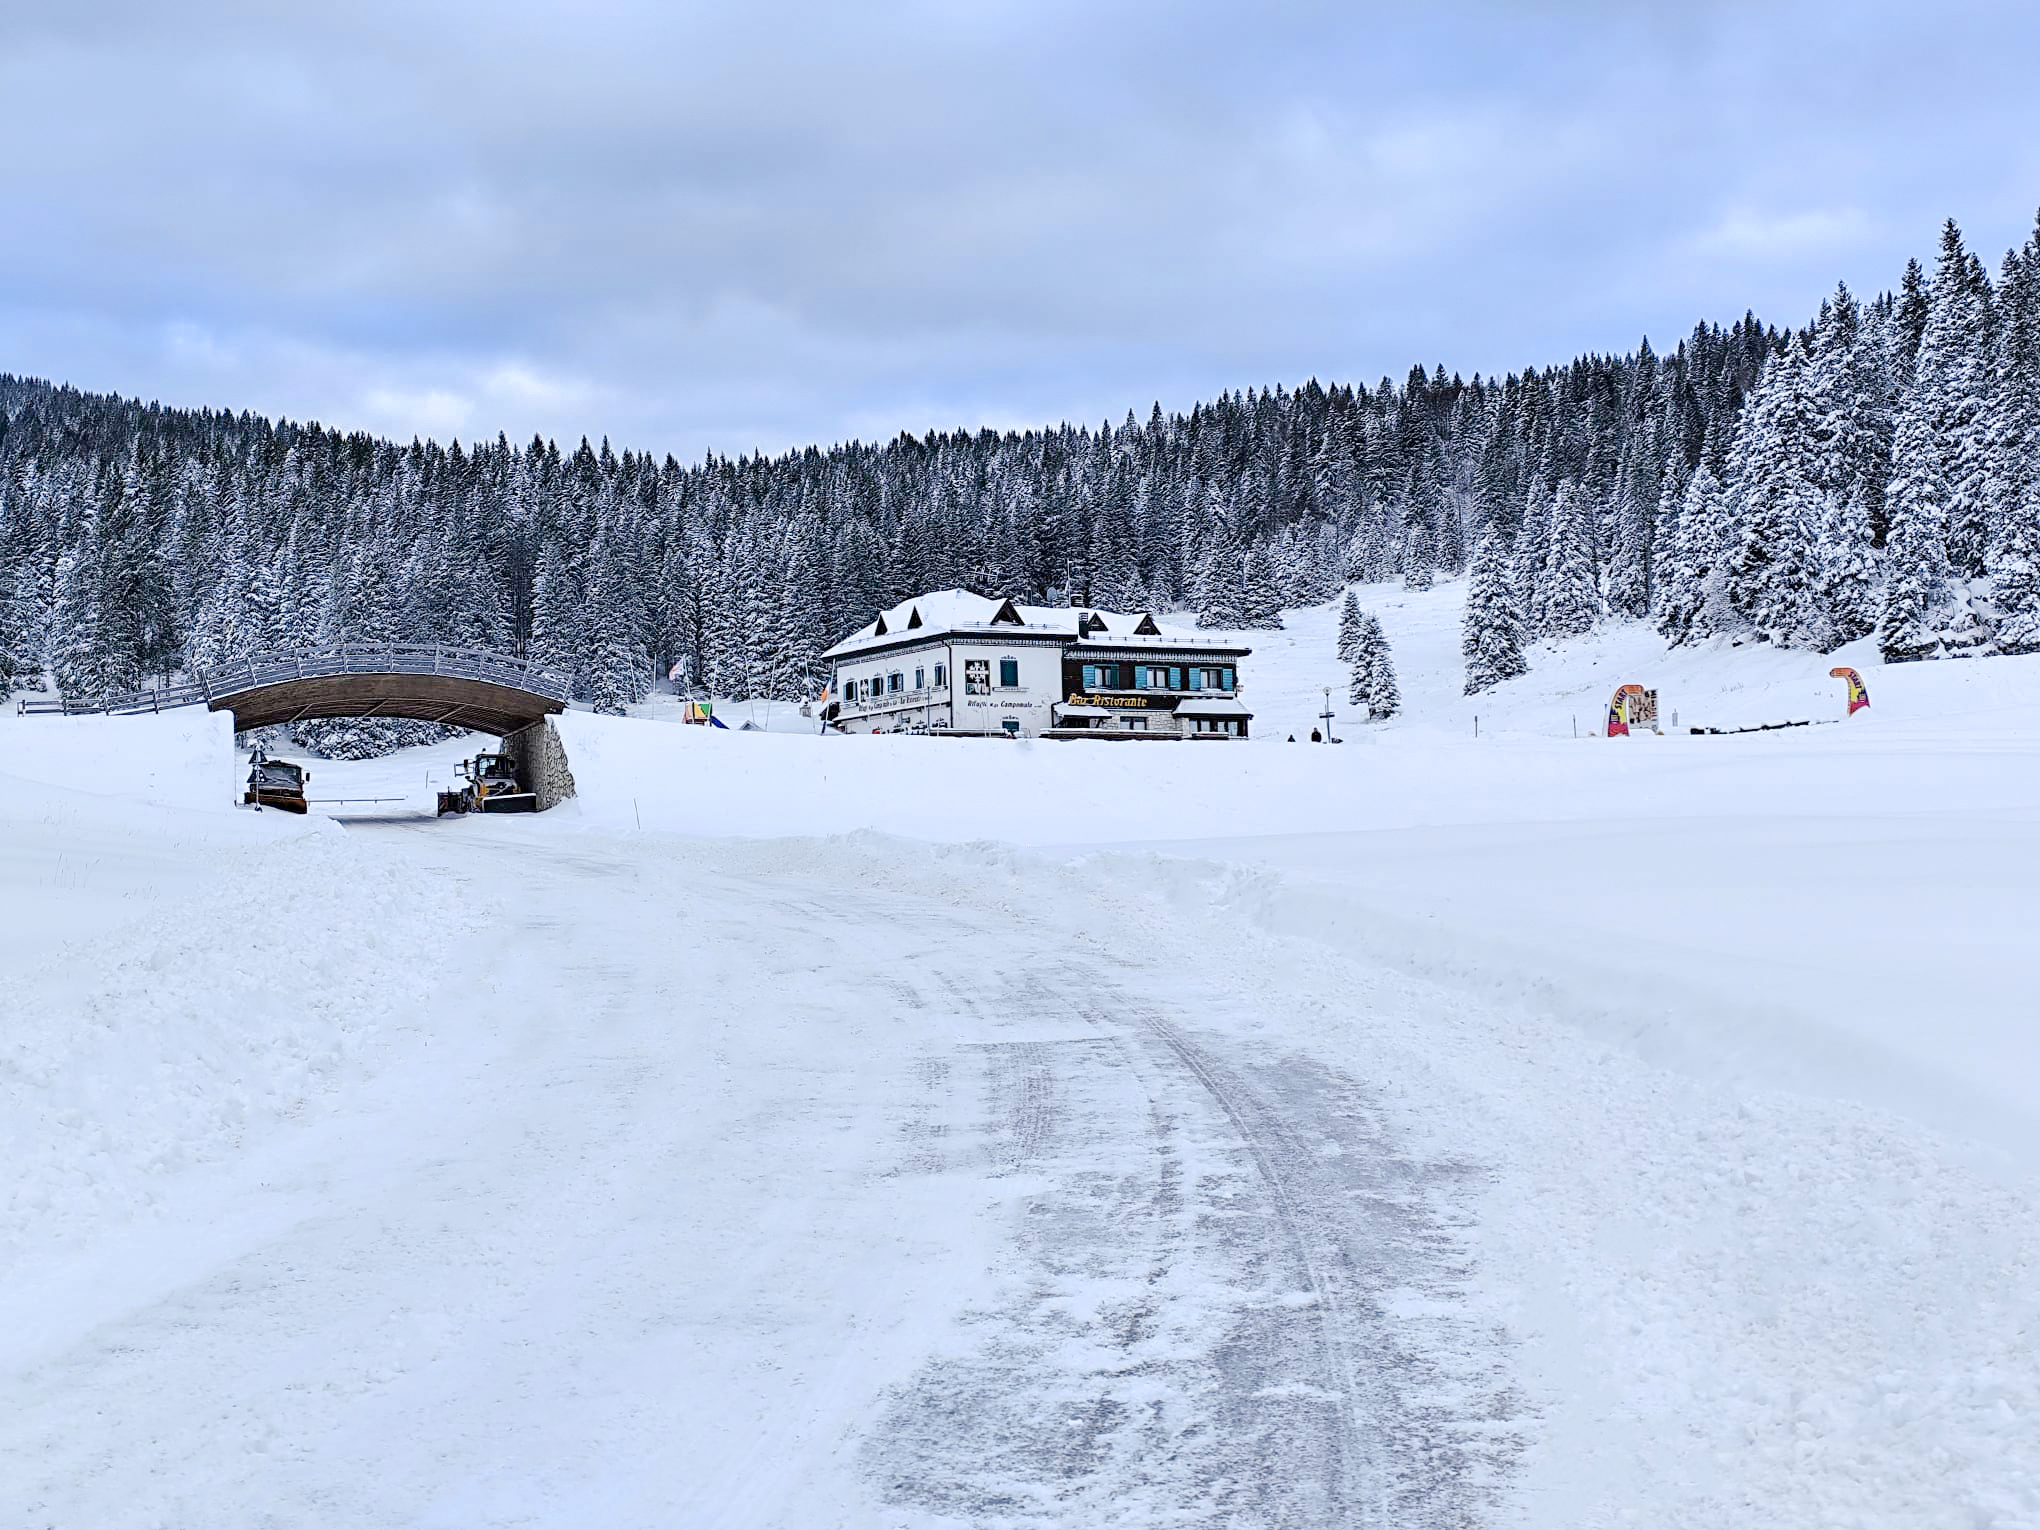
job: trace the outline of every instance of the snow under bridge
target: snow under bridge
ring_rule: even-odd
[[[70,698],[21,704],[23,712],[129,714],[197,705],[233,714],[237,731],[314,719],[345,717],[389,717],[414,719],[508,737],[566,709],[567,678],[516,657],[483,650],[418,644],[347,645],[294,654],[264,655],[198,670],[190,681],[100,699]]]

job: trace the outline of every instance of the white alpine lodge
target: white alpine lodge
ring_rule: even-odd
[[[1251,714],[1238,699],[1238,663],[1252,651],[1229,641],[1161,627],[1151,613],[1133,615],[1075,607],[1040,607],[950,589],[902,602],[823,654],[834,667],[821,714],[826,726],[841,732],[1106,739],[1245,739]]]

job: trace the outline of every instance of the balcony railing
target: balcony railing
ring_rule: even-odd
[[[435,675],[493,683],[563,703],[570,699],[570,677],[520,658],[484,650],[433,644],[343,644],[305,654],[253,656],[197,670],[190,681],[95,700],[67,697],[20,703],[22,713],[129,714],[203,703],[217,704],[248,691],[304,679],[341,675]]]

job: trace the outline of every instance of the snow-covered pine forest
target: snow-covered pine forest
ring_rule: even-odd
[[[1347,580],[1427,583],[1474,567],[1466,618],[1469,690],[1519,672],[1524,641],[1572,637],[1606,621],[1652,621],[1673,645],[1724,636],[1821,650],[1873,633],[1890,659],[2040,649],[2040,232],[1988,272],[1949,221],[1931,272],[1912,262],[1897,290],[1864,302],[1840,286],[1805,328],[1701,324],[1667,356],[1649,347],[1488,380],[1414,368],[1403,382],[1248,391],[1115,427],[939,434],[686,465],[608,445],[397,443],[240,413],[181,410],[0,375],[0,681],[93,697],[236,655],[336,640],[437,642],[517,650],[570,673],[582,698],[619,711],[676,661],[714,694],[790,698],[813,692],[823,648],[889,603],[924,589],[959,586],[1126,608],[1195,608],[1207,626],[1279,625],[1281,609],[1328,600]]]

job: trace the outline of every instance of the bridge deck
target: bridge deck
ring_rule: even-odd
[[[22,705],[26,712],[131,713],[200,704],[233,714],[237,731],[324,717],[384,716],[429,721],[505,736],[565,709],[568,692],[562,677],[515,657],[483,651],[427,645],[347,645],[305,654],[261,656],[199,671],[193,681],[85,703],[71,698]]]

